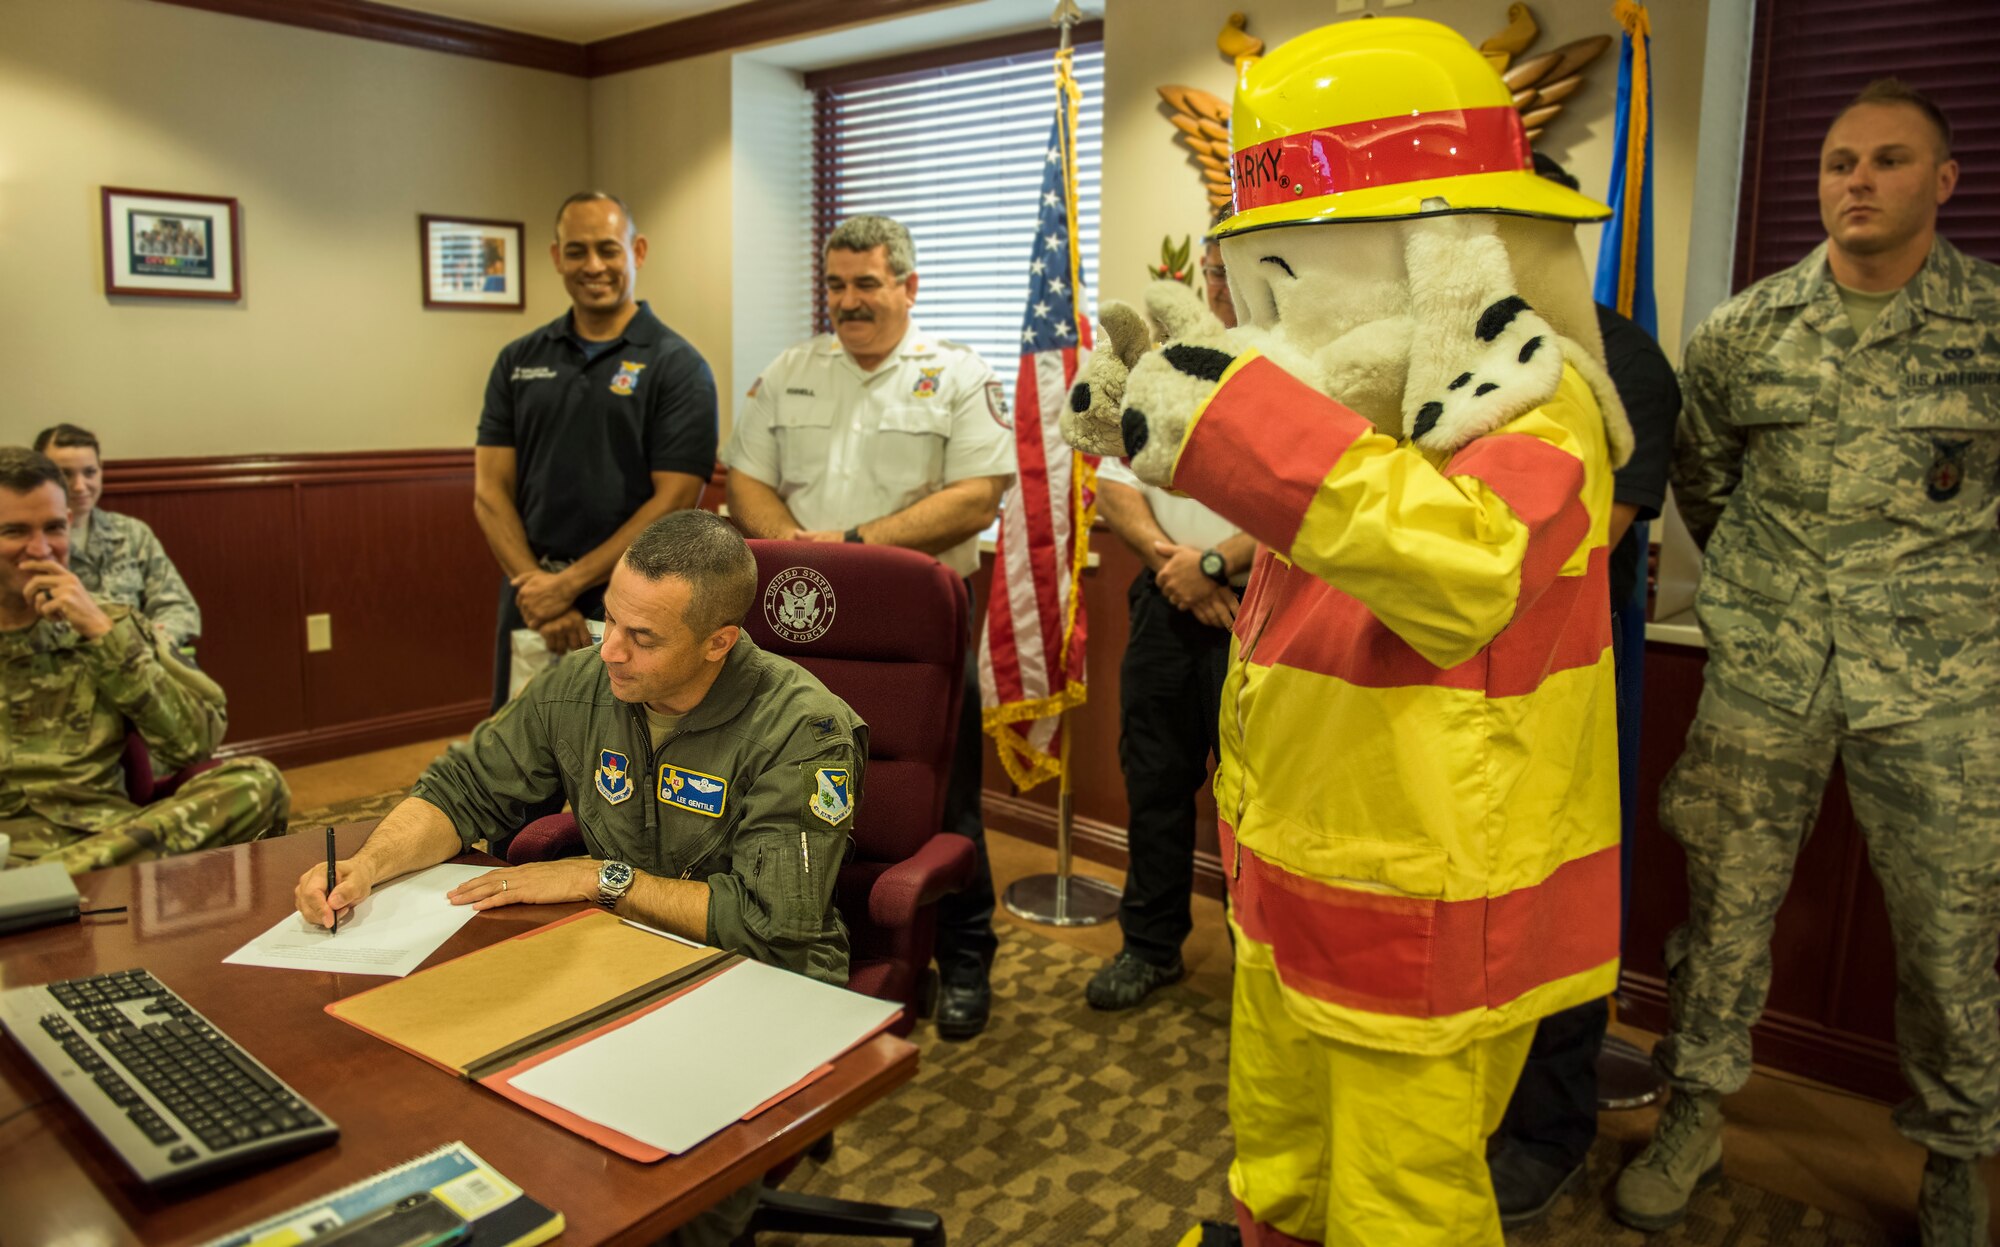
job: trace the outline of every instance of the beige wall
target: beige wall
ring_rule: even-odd
[[[1207,223],[1206,203],[1195,167],[1175,135],[1155,87],[1183,83],[1229,99],[1234,71],[1216,50],[1215,37],[1228,10],[1244,5],[1203,0],[1119,0],[1109,6],[1106,21],[1105,145],[1101,298],[1138,300],[1164,236],[1200,235]],[[1653,6],[1656,279],[1662,343],[1677,359],[1704,52],[1706,0]],[[1586,84],[1537,143],[1578,177],[1587,192],[1602,197],[1610,173],[1618,52],[1616,43],[1586,70]],[[1618,35],[1608,0],[1535,0],[1532,7],[1542,29],[1530,55],[1594,33]],[[1497,0],[1417,0],[1382,12],[1444,22],[1477,43],[1504,27],[1506,5]],[[1248,30],[1271,46],[1333,20],[1334,6],[1322,0],[1269,0],[1251,8]],[[1587,226],[1578,235],[1593,266],[1599,227]]]
[[[96,428],[115,457],[468,445],[486,377],[497,348],[568,305],[546,259],[547,215],[589,172],[588,84],[576,78],[137,0],[8,3],[0,66],[0,298],[6,345],[0,375],[0,441],[27,441],[40,426],[64,418]],[[102,286],[100,185],[228,195],[241,200],[246,298],[239,304],[105,297]],[[525,221],[529,243],[526,312],[425,311],[420,296],[417,215],[426,211]]]
[[[732,366],[732,298],[731,53],[723,52],[598,79],[590,84],[590,142],[595,183],[624,197],[652,246],[638,289],[656,313],[703,354],[716,375],[725,435],[735,387]]]
[[[65,0],[9,6],[8,38],[0,46],[0,273],[5,273],[7,365],[0,369],[0,439],[22,438],[61,418],[97,427],[117,457],[466,445],[486,375],[497,348],[567,306],[543,251],[548,211],[571,189],[592,184],[624,194],[653,244],[639,292],[710,361],[721,387],[724,433],[738,393],[736,325],[758,300],[739,306],[734,288],[768,265],[743,263],[759,214],[738,196],[774,193],[795,157],[748,177],[738,163],[757,159],[755,135],[732,135],[732,96],[743,96],[735,55],[725,52],[591,81],[137,0]],[[1189,0],[1119,0],[1107,14],[1102,297],[1137,298],[1163,235],[1200,233],[1206,221],[1199,179],[1173,138],[1154,86],[1177,81],[1227,96],[1232,76],[1212,42],[1226,6]],[[239,305],[109,298],[102,293],[98,188],[103,184],[233,195],[243,202],[247,298]],[[1655,7],[1656,239],[1663,344],[1677,356],[1701,82],[1706,0]],[[420,304],[415,216],[425,210],[523,220],[530,227],[526,313],[425,311]],[[1594,191],[1607,183],[1616,72],[1614,46],[1542,142]],[[1540,49],[1613,27],[1605,0],[1539,0]],[[1499,28],[1505,7],[1495,0],[1416,0],[1393,11],[1448,22],[1477,40]],[[1251,14],[1250,30],[1274,45],[1328,19],[1325,0],[1274,0]]]

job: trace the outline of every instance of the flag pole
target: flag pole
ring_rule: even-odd
[[[1010,912],[1028,921],[1057,926],[1098,925],[1116,916],[1121,891],[1100,880],[1072,873],[1073,793],[1071,762],[1071,713],[1066,706],[1057,717],[1059,791],[1056,836],[1057,866],[1054,875],[1038,875],[1017,880],[1007,888],[1002,900]],[[1084,17],[1074,0],[1059,0],[1050,22],[1059,28],[1059,59],[1070,50],[1072,27]]]

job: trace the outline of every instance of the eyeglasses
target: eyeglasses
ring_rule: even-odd
[[[1203,265],[1200,270],[1207,281],[1221,281],[1226,280],[1226,267],[1221,265]]]

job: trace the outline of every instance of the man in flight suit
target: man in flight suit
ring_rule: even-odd
[[[986,364],[973,350],[928,334],[910,319],[918,284],[914,246],[905,227],[885,217],[859,216],[842,223],[829,238],[824,253],[827,306],[835,331],[789,348],[753,384],[724,454],[730,514],[752,537],[896,545],[929,553],[963,578],[978,568],[978,534],[991,525],[1015,464],[1003,389]],[[972,838],[979,863],[972,883],[938,904],[937,959],[943,986],[937,1014],[937,1033],[950,1039],[978,1035],[990,1015],[989,968],[998,944],[991,925],[995,901],[980,809],[981,734],[975,646],[969,647],[966,693],[942,829]]]
[[[849,936],[833,904],[833,883],[847,850],[866,757],[866,725],[798,664],[758,649],[740,628],[758,588],[754,557],[736,531],[714,514],[688,509],[656,519],[623,554],[607,586],[605,641],[561,658],[423,773],[409,798],[389,813],[355,855],[337,864],[338,884],[329,896],[323,866],[305,872],[295,890],[298,909],[308,921],[328,925],[383,882],[458,855],[476,840],[512,833],[531,809],[567,798],[582,831],[587,856],[504,867],[468,881],[450,893],[451,902],[485,909],[509,904],[593,901],[627,918],[836,985],[848,981]],[[666,1240],[675,1247],[723,1247],[746,1228],[758,1189],[753,1182]]]

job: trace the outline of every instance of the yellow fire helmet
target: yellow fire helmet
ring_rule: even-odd
[[[1510,92],[1494,68],[1466,39],[1448,27],[1425,19],[1371,17],[1330,25],[1297,37],[1243,68],[1230,121],[1235,214],[1214,229],[1217,238],[1275,226],[1412,218],[1441,213],[1490,212],[1577,221],[1604,220],[1610,208],[1533,173],[1531,150]]]

